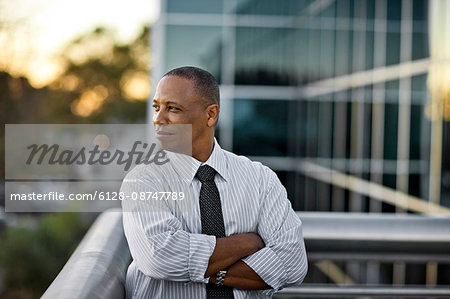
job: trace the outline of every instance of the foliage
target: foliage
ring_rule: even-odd
[[[0,100],[2,107],[0,114],[5,124],[22,124],[42,123],[46,124],[111,123],[136,123],[145,121],[146,104],[145,100],[148,95],[141,93],[138,98],[134,98],[130,91],[136,91],[133,79],[140,81],[141,85],[137,85],[142,91],[146,89],[142,84],[150,85],[149,78],[150,53],[149,46],[149,27],[145,26],[135,40],[129,44],[123,45],[116,41],[113,32],[104,28],[98,28],[86,35],[78,38],[68,45],[63,53],[57,58],[64,67],[64,71],[50,85],[40,88],[34,88],[25,77],[15,77],[6,72],[0,72]],[[0,132],[0,178],[4,178],[4,126]],[[85,104],[80,104],[83,99]]]
[[[61,58],[63,64],[67,65],[65,72],[60,76],[49,86],[58,100],[63,105],[57,105],[54,110],[53,118],[58,118],[62,115],[73,115],[77,122],[90,123],[125,122],[132,122],[143,121],[145,114],[145,100],[149,94],[137,99],[127,94],[127,88],[132,80],[144,75],[145,82],[149,87],[149,27],[144,27],[140,35],[129,45],[121,45],[114,41],[113,33],[105,28],[98,28],[91,33],[76,40],[69,44]],[[92,112],[81,109],[83,106]]]
[[[55,213],[53,214],[48,214],[38,218],[27,216],[22,216],[19,221],[19,225],[14,227],[8,227],[0,233],[0,242],[2,245],[0,249],[0,268],[2,269],[3,283],[7,291],[3,296],[10,298],[20,297],[22,298],[27,297],[34,298],[42,294],[56,276],[68,259],[87,230],[87,224],[82,221],[79,214],[75,213]]]
[[[145,118],[146,96],[145,92],[135,95],[136,86],[145,91],[142,83],[150,85],[148,76],[150,63],[149,42],[149,28],[147,25],[135,40],[128,44],[122,44],[116,41],[113,32],[104,28],[99,28],[73,41],[57,59],[64,68],[63,72],[50,84],[41,88],[34,88],[26,77],[15,77],[4,71],[0,71],[0,99],[1,105],[0,114],[5,124],[23,124],[42,123],[46,124],[111,123],[130,123],[143,122]],[[0,232],[0,275],[3,279],[3,287],[7,292],[0,295],[9,298],[35,298],[42,294],[63,266],[88,228],[81,220],[78,214],[62,213],[64,214],[50,214],[40,217],[21,217],[20,225],[7,228]],[[4,180],[4,126],[0,131],[0,178]],[[0,195],[0,206],[5,196]]]

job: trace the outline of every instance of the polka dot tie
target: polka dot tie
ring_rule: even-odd
[[[202,230],[202,234],[213,235],[218,238],[225,237],[225,231],[223,217],[219,192],[215,183],[214,179],[216,172],[213,168],[207,165],[199,167],[196,176],[202,184],[200,191],[200,198],[199,202],[200,208]],[[217,287],[212,284],[206,284],[207,298],[209,299],[224,298],[222,299],[234,298],[233,293],[233,289],[228,287]]]

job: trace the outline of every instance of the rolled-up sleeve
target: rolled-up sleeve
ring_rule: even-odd
[[[138,269],[144,274],[156,279],[187,282],[208,282],[208,278],[204,278],[208,263],[216,244],[216,237],[207,235],[190,233],[184,230],[180,221],[174,215],[165,201],[145,201],[133,200],[129,198],[122,201],[124,231],[126,236],[132,257]],[[122,183],[121,192],[125,198],[134,192],[156,192],[155,184],[148,184],[142,181],[138,182],[131,176],[127,176]]]
[[[189,255],[189,262],[188,269],[190,276],[190,280],[194,282],[202,282],[207,283],[210,278],[204,278],[204,275],[208,266],[209,260],[214,250],[216,242],[216,238],[213,236],[201,234],[190,234]]]
[[[273,290],[263,292],[272,293],[284,287],[289,286],[299,285],[303,280],[306,275],[308,267],[305,247],[302,232],[302,223],[293,210],[287,196],[286,191],[274,172],[265,167],[265,178],[262,182],[263,187],[262,200],[259,216],[258,233],[265,242],[266,247],[251,255],[242,260],[257,273]]]

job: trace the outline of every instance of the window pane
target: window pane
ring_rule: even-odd
[[[238,154],[251,155],[282,156],[287,154],[287,131],[288,101],[284,100],[247,100],[237,99],[234,103],[234,113],[233,144],[234,152]]]
[[[291,29],[269,28],[262,28],[242,27],[236,29],[236,47],[235,51],[236,61],[235,84],[263,85],[294,85],[296,82],[296,75],[295,70],[298,69],[296,62],[295,55],[300,52],[300,47],[295,30]]]
[[[167,28],[165,59],[165,72],[177,67],[189,65],[195,66],[206,69],[214,75],[220,83],[221,59],[221,48],[222,43],[221,34],[221,27],[191,26],[185,26],[169,25]]]
[[[223,9],[223,5],[222,0],[193,0],[185,1],[167,0],[167,11],[177,13],[221,13]]]
[[[418,75],[411,77],[412,102],[416,104],[422,104],[422,105],[426,104],[428,100],[427,93],[428,93],[427,86],[427,74],[422,74],[424,75]]]
[[[335,59],[336,63],[335,74],[337,76],[348,74],[351,72],[352,44],[352,39],[351,41],[352,32],[347,30],[336,30],[336,40]]]
[[[450,207],[450,155],[448,154],[450,151],[450,122],[446,120],[443,124],[443,148],[442,155],[443,159],[442,164],[442,176],[441,181],[442,179],[441,192],[441,204],[446,207]]]
[[[424,58],[429,57],[429,49],[428,38],[428,34],[423,32],[414,32],[412,36],[412,44],[413,42],[412,49],[412,59],[415,60]]]
[[[310,4],[311,0],[276,0],[278,1],[270,0],[237,0],[238,3],[236,11],[237,14],[250,15],[297,15],[306,7]]]
[[[398,105],[394,104],[385,104],[385,125],[384,132],[385,130],[384,143],[384,160],[395,160],[397,156],[397,146],[398,140],[397,136],[398,120]]]
[[[386,53],[386,65],[399,64],[400,62],[400,33],[387,32]]]
[[[424,110],[423,106],[411,105],[410,138],[410,151],[409,155],[411,160],[419,160],[421,153],[421,138],[422,134],[421,129],[422,118],[424,117]]]
[[[413,20],[416,21],[423,21],[427,19],[428,9],[428,1],[426,0],[413,0]]]
[[[400,21],[401,19],[402,5],[402,1],[397,1],[393,0],[395,1],[387,1],[387,19],[390,21]]]

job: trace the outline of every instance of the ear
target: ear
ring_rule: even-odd
[[[215,127],[217,123],[219,115],[220,109],[218,105],[216,104],[212,104],[208,106],[206,110],[208,117],[207,122],[207,126],[210,127]]]

